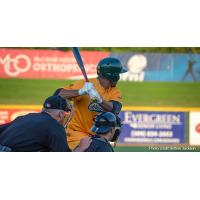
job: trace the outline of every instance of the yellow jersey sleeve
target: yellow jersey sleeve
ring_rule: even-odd
[[[82,88],[85,82],[84,80],[79,80],[81,81],[77,81],[73,83],[72,83],[69,85],[63,87],[64,89],[69,90],[78,90]]]

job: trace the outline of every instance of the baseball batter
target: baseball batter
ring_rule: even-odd
[[[73,149],[78,145],[81,139],[87,136],[91,136],[95,134],[90,130],[93,124],[94,119],[98,113],[103,111],[110,112],[117,114],[121,111],[122,105],[121,101],[122,99],[120,92],[116,86],[121,74],[128,71],[124,68],[119,60],[115,58],[108,57],[103,59],[98,63],[97,68],[97,78],[89,79],[89,83],[82,80],[78,81],[70,85],[63,88],[58,89],[55,93],[66,99],[71,99],[74,103],[74,116],[67,128],[67,140],[70,148]],[[97,103],[90,103],[95,102]]]

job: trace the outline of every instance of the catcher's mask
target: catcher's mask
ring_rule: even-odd
[[[63,120],[63,124],[64,128],[66,128],[71,120],[73,116],[74,112],[73,108],[71,108],[71,110],[67,112],[65,110],[65,115]]]
[[[66,111],[63,113],[65,113],[63,121],[63,125],[65,129],[66,128],[71,120],[74,114],[74,110],[72,105],[70,101],[67,99],[66,102],[66,107],[64,111]]]
[[[72,118],[73,114],[73,109],[71,104],[69,100],[67,99],[65,99],[58,95],[53,95],[55,96],[51,96],[46,99],[43,105],[44,108],[49,109],[55,109],[64,111],[64,116],[62,122],[63,126],[66,127]]]
[[[111,142],[115,142],[114,146],[115,146],[118,139],[121,133],[121,129],[122,123],[121,125],[121,120],[117,115],[116,118],[116,122],[115,133],[111,141]]]

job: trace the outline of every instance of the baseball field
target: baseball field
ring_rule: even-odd
[[[163,83],[157,82],[119,82],[118,87],[122,91],[123,99],[123,106],[136,106],[149,107],[147,106],[156,107],[185,107],[183,108],[193,107],[200,108],[200,83],[194,82],[190,83],[168,82]],[[8,105],[9,104],[16,104],[20,105],[24,104],[29,105],[41,105],[44,99],[49,96],[58,88],[73,82],[72,80],[47,80],[25,79],[0,79],[0,104]],[[148,147],[138,146],[133,147],[116,147],[115,151],[156,151],[156,149],[153,150]],[[176,149],[172,150],[176,152]]]

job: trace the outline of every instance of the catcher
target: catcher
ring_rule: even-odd
[[[119,117],[110,112],[104,112],[96,116],[94,124],[91,130],[96,133],[94,134],[96,135],[92,136],[92,141],[89,147],[84,151],[89,152],[112,152],[114,151],[112,146],[111,146],[110,142],[114,142],[116,143],[118,138],[120,134],[121,125],[121,121]]]

